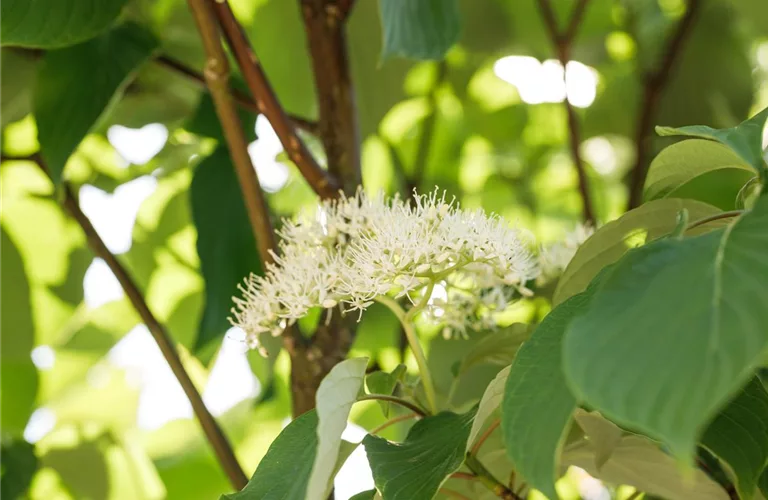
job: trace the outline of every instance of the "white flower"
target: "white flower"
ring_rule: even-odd
[[[573,258],[579,248],[595,231],[591,225],[579,224],[566,234],[562,241],[545,246],[541,248],[539,256],[539,263],[541,271],[540,281],[547,282],[560,276]]]
[[[324,202],[313,215],[286,222],[280,233],[280,256],[273,265],[268,265],[265,276],[251,276],[241,288],[244,297],[236,298],[233,323],[246,331],[252,345],[257,345],[259,335],[267,333],[275,335],[315,307],[330,308],[340,304],[343,309],[364,311],[380,296],[405,297],[414,303],[421,299],[430,284],[445,283],[446,298],[427,304],[423,312],[453,329],[463,331],[468,327],[486,326],[489,312],[505,307],[514,297],[529,294],[524,284],[538,275],[538,267],[529,250],[530,237],[497,216],[461,209],[437,190],[428,195],[415,195],[413,205],[397,197],[388,200],[382,195],[368,197],[360,190],[355,196]]]

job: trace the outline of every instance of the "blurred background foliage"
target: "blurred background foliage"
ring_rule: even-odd
[[[441,186],[467,206],[494,211],[530,229],[542,243],[558,239],[582,217],[576,174],[569,151],[565,96],[576,106],[582,134],[581,144],[599,222],[609,221],[625,211],[628,195],[625,179],[634,161],[644,77],[660,63],[669,33],[686,9],[683,0],[593,0],[589,5],[572,48],[567,87],[534,0],[458,0],[462,34],[443,62],[383,58],[379,6],[375,0],[358,0],[348,26],[348,40],[361,130],[364,189],[400,193]],[[0,172],[2,191],[2,498],[211,499],[230,489],[164,359],[105,264],[88,250],[81,229],[65,214],[50,180],[30,161],[4,159]],[[236,285],[248,272],[260,270],[247,220],[211,102],[200,84],[178,73],[157,57],[141,66],[68,161],[63,177],[78,191],[81,206],[108,245],[128,267],[151,308],[179,345],[185,365],[229,436],[246,471],[252,472],[290,414],[287,356],[274,350],[268,359],[247,350],[240,335],[225,322]],[[768,103],[768,4],[763,0],[706,0],[662,94],[656,124],[731,127]],[[312,120],[318,111],[298,2],[285,0],[230,0],[287,112]],[[32,96],[40,75],[56,78],[57,73],[43,72],[45,51],[2,47],[2,149],[4,157],[22,157],[39,151]],[[291,216],[317,200],[282,150],[266,119],[243,113],[255,141],[250,149],[274,215]],[[200,70],[205,57],[187,5],[183,0],[129,0],[120,18],[149,28],[159,41],[159,54]],[[444,391],[452,388],[456,405],[475,397],[503,365],[483,363],[459,373],[455,365],[478,338],[447,341],[425,326],[435,378]],[[398,321],[376,306],[363,318],[351,355],[369,355],[386,371],[401,363]],[[699,195],[724,209],[732,208],[733,198],[705,198],[715,186],[744,183],[738,171],[697,180]],[[369,430],[383,421],[376,403],[355,405],[352,422]],[[548,307],[546,299],[521,302],[508,322],[536,319]],[[365,471],[352,463],[338,480],[340,498],[366,488],[342,484]],[[98,78],[100,66],[92,61],[71,60],[59,72],[82,70]],[[573,2],[556,0],[556,13],[564,23]],[[58,119],[65,124],[78,121],[63,108]],[[316,138],[304,135],[315,153],[322,154]],[[653,138],[654,153],[668,142]],[[389,437],[402,436],[403,429],[392,426]]]

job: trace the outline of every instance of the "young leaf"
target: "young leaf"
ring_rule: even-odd
[[[564,340],[564,368],[571,387],[579,399],[618,423],[637,428],[669,445],[674,455],[690,463],[698,437],[715,414],[751,376],[768,342],[768,307],[768,261],[765,256],[768,240],[768,197],[762,196],[753,210],[725,228],[683,240],[661,240],[632,251],[619,261],[601,284],[585,313],[570,324]]]
[[[0,18],[0,44],[5,45],[15,45],[44,48],[53,48],[71,45],[90,39],[109,27],[120,13],[127,0],[3,0]]]
[[[729,496],[721,486],[707,476],[703,471],[696,469],[689,474],[681,470],[675,460],[647,439],[632,435],[625,435],[614,449],[610,457],[601,468],[596,467],[595,462],[596,453],[590,441],[584,441],[566,450],[563,455],[563,464],[567,466],[574,465],[585,470],[591,475],[606,482],[617,485],[631,485],[641,491],[670,500],[728,500]]]
[[[205,285],[205,304],[193,352],[205,363],[209,362],[219,341],[230,326],[227,319],[232,305],[232,296],[237,290],[237,286],[251,273],[260,274],[262,269],[237,177],[226,147],[220,144],[215,151],[197,166],[190,188],[190,197],[193,218],[197,232],[197,249]]]
[[[586,241],[581,245],[565,270],[558,284],[553,300],[555,305],[584,290],[601,269],[617,261],[631,248],[653,240],[667,234],[675,228],[679,210],[688,209],[690,220],[696,220],[718,213],[720,210],[710,205],[693,200],[675,199],[664,199],[652,201],[628,212],[618,219],[601,227]]]
[[[679,142],[668,147],[661,151],[652,162],[646,179],[645,192],[646,199],[655,199],[667,197],[677,189],[694,179],[705,174],[717,171],[732,170],[742,171],[747,176],[754,176],[754,171],[743,159],[730,149],[720,144],[710,141],[694,139]],[[735,201],[737,191],[733,196]]]
[[[657,134],[664,136],[674,136],[678,135],[696,137],[700,137],[717,141],[728,147],[755,169],[758,173],[765,172],[768,168],[763,158],[762,143],[762,136],[764,127],[768,118],[768,107],[735,127],[723,129],[714,129],[710,127],[697,125],[676,128],[672,127],[656,127]]]
[[[66,162],[82,140],[121,92],[130,80],[132,75],[151,55],[159,43],[145,28],[133,23],[126,23],[98,37],[82,44],[45,53],[39,70],[33,95],[33,107],[38,129],[38,137],[41,153],[46,162],[54,182],[60,182]]]
[[[511,367],[504,391],[501,413],[501,423],[508,454],[519,472],[529,484],[552,499],[557,498],[554,484],[557,476],[557,459],[567,426],[577,402],[566,384],[562,369],[562,337],[569,323],[589,302],[592,289],[569,299],[549,313],[534,331],[531,337],[520,349]]]
[[[505,366],[512,362],[521,344],[530,336],[532,329],[528,324],[516,323],[499,330],[482,336],[479,341],[472,346],[463,359],[458,370],[458,376],[464,374],[472,367],[482,363],[487,363]]]
[[[704,433],[702,444],[726,463],[734,473],[740,498],[749,499],[753,497],[761,473],[768,462],[768,393],[760,380],[754,377],[744,388],[717,416]]]
[[[499,406],[502,400],[507,379],[510,372],[511,365],[501,370],[488,386],[485,391],[480,401],[478,408],[467,442],[466,451],[470,450],[485,423],[487,419]]]
[[[398,383],[402,378],[406,371],[406,365],[400,364],[390,373],[379,371],[367,375],[365,379],[365,384],[369,394],[377,394],[392,395]],[[384,401],[378,401],[382,409],[384,416],[388,418],[391,404]]]
[[[579,408],[574,412],[574,419],[579,426],[584,432],[588,439],[591,446],[595,453],[594,460],[596,468],[600,470],[610,457],[621,441],[623,432],[619,427],[601,416],[596,412],[588,412]]]
[[[380,10],[384,33],[383,59],[392,56],[401,56],[416,59],[442,59],[447,50],[458,40],[460,32],[458,0],[380,0]]]
[[[322,381],[318,389],[316,397],[316,410],[318,417],[317,437],[318,441],[317,451],[312,468],[307,489],[306,500],[325,500],[330,492],[329,489],[332,478],[334,463],[338,455],[341,442],[341,436],[347,425],[348,416],[353,404],[356,400],[363,384],[368,358],[356,358],[343,361],[332,368],[328,374]]]
[[[370,435],[366,436],[363,441],[376,485],[385,500],[396,500],[431,499],[449,475],[459,469],[463,462],[465,449],[475,411],[461,415],[446,411],[420,420],[412,427],[403,443],[392,443],[382,438]]]

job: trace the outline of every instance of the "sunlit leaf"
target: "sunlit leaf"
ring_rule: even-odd
[[[398,384],[402,379],[406,372],[406,365],[400,364],[390,373],[379,371],[371,373],[365,377],[365,385],[369,394],[377,394],[392,395]],[[378,401],[381,407],[385,417],[389,417],[391,403],[383,401]]]
[[[75,44],[91,38],[109,27],[120,13],[127,0],[5,0],[2,5],[2,17],[0,42],[4,45],[19,45],[33,47],[51,48]]]
[[[68,158],[110,105],[121,93],[138,67],[147,60],[159,43],[145,27],[132,23],[126,23],[94,39],[75,46],[47,52],[42,61],[33,95],[33,103],[42,155],[55,182],[59,183]],[[94,77],[94,68],[98,68],[98,77]]]
[[[446,412],[420,420],[412,427],[404,443],[392,443],[382,438],[370,435],[365,436],[363,442],[373,474],[375,484],[385,500],[431,499],[449,475],[459,469],[464,459],[464,453],[475,410],[462,415]]]
[[[696,442],[705,425],[751,376],[768,342],[768,334],[762,326],[768,322],[768,263],[763,256],[768,238],[768,197],[762,196],[752,211],[725,228],[682,240],[673,239],[661,240],[632,251],[620,260],[599,286],[586,312],[571,323],[564,340],[564,366],[571,387],[580,399],[612,420],[639,429],[664,442],[678,458],[690,463]]]

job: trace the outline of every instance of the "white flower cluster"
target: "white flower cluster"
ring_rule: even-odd
[[[563,272],[573,258],[579,248],[594,232],[594,228],[590,225],[578,224],[574,229],[568,232],[562,241],[545,246],[541,248],[539,256],[539,265],[541,270],[541,274],[539,278],[539,282],[546,282],[561,276]]]
[[[450,328],[463,331],[466,326],[476,326],[471,318],[483,318],[481,313],[503,308],[516,296],[530,294],[524,283],[538,276],[538,267],[529,250],[528,237],[498,216],[485,214],[480,210],[463,210],[436,190],[428,195],[416,195],[412,204],[397,197],[388,200],[382,195],[370,197],[359,191],[356,196],[323,203],[313,217],[286,222],[281,232],[280,254],[273,265],[268,265],[264,276],[251,276],[241,288],[244,297],[235,299],[234,324],[244,329],[252,346],[258,346],[258,336],[267,333],[275,335],[316,307],[331,308],[340,304],[345,311],[366,309],[378,296],[406,297],[413,303],[435,287],[442,292],[425,298],[424,313]]]

